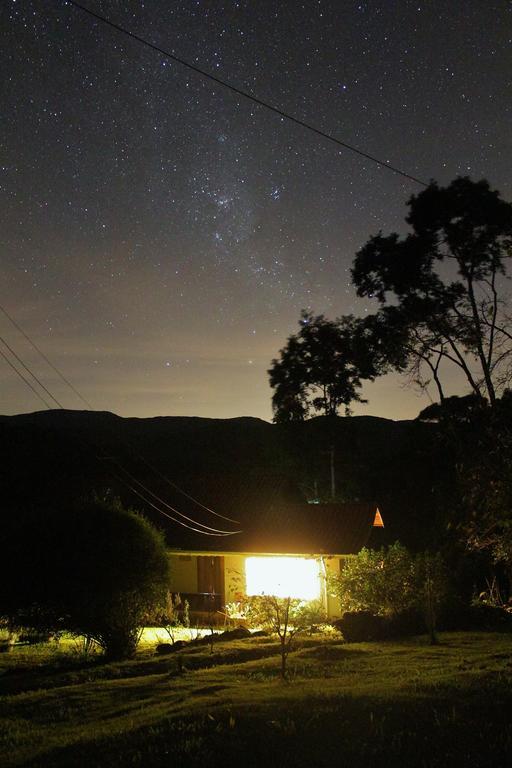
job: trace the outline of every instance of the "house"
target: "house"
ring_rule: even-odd
[[[378,535],[383,527],[382,515],[375,503],[331,503],[327,504],[287,503],[277,504],[273,502],[251,515],[239,514],[240,524],[218,517],[215,523],[210,520],[211,527],[238,529],[237,533],[216,536],[189,530],[183,533],[188,542],[171,546],[172,590],[188,600],[191,613],[225,616],[225,605],[235,604],[241,595],[269,594],[311,600],[320,598],[330,619],[339,615],[339,606],[327,589],[327,577],[338,573],[347,558],[356,554],[366,545],[380,546]]]

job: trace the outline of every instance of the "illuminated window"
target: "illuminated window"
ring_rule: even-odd
[[[268,557],[246,557],[246,591],[249,596],[265,594],[280,597],[289,597],[307,600],[312,600],[320,598],[320,575],[318,562],[313,559],[290,557]]]

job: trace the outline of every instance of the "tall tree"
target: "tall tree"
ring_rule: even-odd
[[[507,574],[508,584],[504,586],[508,594],[512,595],[512,511],[510,501],[512,493],[512,393],[508,391],[491,406],[484,398],[474,395],[447,398],[443,403],[430,405],[419,414],[419,420],[439,423],[439,448],[454,467],[455,493],[453,498],[446,500],[447,506],[451,507],[451,526],[457,528],[461,539],[470,551],[487,553],[495,564],[499,564]]]
[[[373,236],[356,255],[352,275],[359,296],[377,299],[382,307],[375,317],[375,332],[399,335],[401,352],[391,346],[389,361],[398,370],[406,370],[414,381],[424,388],[434,380],[441,401],[445,399],[443,377],[448,365],[461,371],[474,394],[484,394],[491,404],[512,380],[512,325],[505,298],[505,281],[509,259],[512,254],[512,205],[502,199],[497,191],[491,190],[487,181],[474,182],[462,176],[443,189],[433,182],[423,192],[409,199],[409,213],[406,220],[413,231],[403,238],[396,234]]]
[[[327,416],[336,415],[341,407],[348,413],[352,402],[365,402],[359,392],[364,379],[374,379],[379,371],[380,355],[375,355],[367,342],[364,322],[349,315],[332,321],[321,315],[316,316],[304,311],[301,316],[299,332],[290,336],[285,347],[281,350],[279,359],[274,359],[269,370],[270,384],[274,391],[272,402],[275,422],[301,420],[314,413],[321,413]]]

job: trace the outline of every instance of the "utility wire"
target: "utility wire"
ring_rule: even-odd
[[[115,459],[111,458],[122,472],[160,503],[184,519],[189,521],[201,528],[191,526],[177,519],[158,507],[139,492],[134,487],[112,472],[113,476],[127,487],[152,507],[168,518],[195,532],[211,536],[227,536],[242,532],[240,531],[226,531],[212,528],[185,515],[168,504],[138,480]],[[0,340],[7,348],[15,358],[52,399],[56,402],[60,409],[65,410],[63,406],[30,369],[4,339],[0,335]],[[50,411],[51,406],[33,385],[11,361],[0,347],[0,354],[17,374],[43,402]],[[97,456],[100,461],[105,461],[110,458]],[[87,445],[87,440],[80,440]]]
[[[49,359],[30,337],[1,304],[0,310],[27,341],[40,355],[46,362],[58,375],[63,382],[79,397],[89,410],[94,410],[90,404]],[[184,491],[177,485],[163,474],[140,454],[135,449],[130,443],[124,441],[128,447],[135,455],[143,463],[168,484],[184,496],[206,511],[224,520],[238,524],[240,522],[220,514],[206,506],[189,494]],[[0,338],[14,356],[55,402],[61,409],[63,407],[45,386],[37,378],[5,341],[0,336]],[[42,397],[48,408],[51,408]]]
[[[52,409],[48,402],[44,398],[39,392],[25,376],[16,367],[4,352],[0,348],[0,354],[8,364],[24,382],[44,404],[50,410]]]
[[[161,472],[134,449],[130,446],[138,458],[149,468],[169,485],[190,500],[208,512],[217,517],[236,524],[240,524],[240,521],[239,521],[216,512],[203,504],[192,496],[183,490]]]
[[[429,186],[426,182],[344,141],[316,127],[253,95],[246,91],[231,84],[162,48],[84,6],[75,0],[64,0],[67,4],[71,5],[99,21],[120,32],[186,68],[246,99],[273,112],[278,115],[353,153],[424,187]]]
[[[211,527],[195,520],[182,513],[164,501],[137,479],[127,470],[121,465],[115,457],[110,457],[109,460],[113,461],[120,470],[126,474],[129,479],[143,489],[143,491],[159,501],[161,503],[167,508],[184,519],[214,533],[224,535],[230,535],[233,533],[239,533],[242,531],[227,531]]]
[[[198,529],[183,522],[169,514],[155,505],[152,501],[148,499],[129,483],[120,477],[114,472],[111,473],[116,479],[127,487],[147,504],[152,507],[160,513],[178,524],[188,529],[201,534],[204,535],[220,537],[230,536],[240,532],[241,531],[237,531],[222,533],[211,533]]]
[[[53,395],[41,381],[23,361],[12,348],[2,336],[0,336],[0,340],[13,356],[23,367],[29,374],[46,393],[57,405],[58,407],[63,408],[62,404],[56,399]]]
[[[1,304],[0,306],[0,310],[8,319],[12,324],[38,353],[50,367],[59,377],[78,397],[90,410],[94,410],[90,404],[73,385],[62,373],[49,359],[7,311]]]

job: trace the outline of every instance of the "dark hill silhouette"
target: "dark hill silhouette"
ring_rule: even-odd
[[[74,500],[88,494],[111,492],[146,514],[154,522],[164,528],[170,541],[186,538],[185,529],[162,516],[127,487],[146,493],[132,478],[136,478],[174,508],[211,527],[230,530],[236,525],[215,517],[178,491],[172,482],[206,506],[234,520],[242,504],[256,513],[267,504],[296,503],[315,496],[327,502],[330,496],[330,450],[334,449],[337,500],[376,501],[383,513],[388,541],[398,538],[416,548],[422,548],[433,541],[439,531],[436,510],[439,506],[439,490],[449,470],[433,449],[434,426],[411,421],[396,421],[368,416],[332,419],[321,417],[304,422],[274,425],[255,418],[213,419],[187,417],[123,418],[108,412],[54,410],[0,418],[0,443],[2,447],[0,489],[3,501],[3,514],[16,515],[24,508],[65,509]]]

